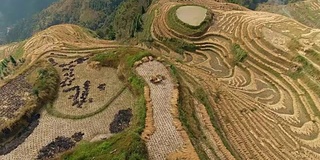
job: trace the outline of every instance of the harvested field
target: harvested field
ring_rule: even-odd
[[[114,98],[119,92],[123,91],[124,85],[118,78],[116,73],[116,69],[103,67],[99,69],[89,67],[86,61],[87,58],[82,59],[84,60],[76,61],[80,59],[66,59],[52,58],[53,62],[60,75],[61,80],[60,87],[59,96],[57,100],[53,103],[52,109],[61,114],[56,114],[57,117],[61,116],[66,118],[71,117],[77,116],[79,117],[94,113],[98,110],[102,108],[105,104]]]
[[[37,159],[35,158],[44,159],[68,150],[74,146],[73,142],[69,144],[67,136],[72,138],[76,143],[82,139],[72,135],[79,132],[84,133],[83,140],[88,141],[100,141],[108,138],[113,135],[110,131],[110,125],[114,119],[114,116],[121,110],[131,108],[137,103],[132,94],[123,83],[119,80],[115,69],[87,64],[87,59],[95,53],[99,53],[109,48],[113,48],[117,45],[113,42],[95,39],[82,32],[80,27],[69,25],[53,27],[45,31],[39,33],[30,39],[25,41],[21,46],[21,56],[26,58],[26,62],[21,69],[9,78],[17,77],[2,86],[0,94],[3,94],[4,101],[0,100],[0,113],[3,113],[0,120],[2,125],[16,119],[21,109],[23,110],[27,101],[33,98],[32,93],[32,86],[27,84],[26,75],[22,74],[18,75],[29,68],[39,60],[46,60],[54,66],[60,76],[61,80],[58,96],[54,103],[48,105],[41,109],[39,114],[40,118],[29,125],[27,130],[20,134],[22,138],[17,139],[11,144],[3,147],[7,147],[11,150],[6,149],[0,159]],[[131,113],[126,116],[118,118],[116,125],[123,124],[123,127],[116,127],[117,132],[121,131],[130,125]],[[57,143],[53,141],[57,138]]]
[[[97,141],[102,138],[108,138],[114,133],[118,133],[112,141],[128,140],[122,135],[133,135],[122,131],[139,118],[145,119],[146,129],[135,141],[141,145],[142,151],[146,152],[144,143],[138,142],[140,136],[146,141],[149,159],[177,159],[182,157],[192,159],[264,159],[320,159],[320,143],[319,139],[320,123],[320,59],[320,30],[306,26],[290,18],[275,14],[264,12],[251,11],[234,4],[206,0],[184,1],[175,2],[166,0],[161,0],[152,4],[148,13],[154,13],[154,17],[150,30],[154,46],[142,44],[136,45],[153,53],[159,57],[142,57],[133,54],[120,60],[119,74],[123,68],[134,65],[136,72],[147,82],[149,89],[145,87],[145,101],[139,101],[139,106],[147,105],[147,117],[134,117],[134,96],[118,78],[116,69],[100,67],[98,62],[87,64],[88,57],[111,48],[120,47],[113,42],[97,40],[79,31],[78,27],[71,25],[53,27],[34,36],[22,46],[29,65],[43,58],[49,61],[58,71],[61,79],[59,95],[54,103],[41,111],[39,124],[21,145],[0,159],[29,159],[36,158],[41,148],[45,147],[44,151],[49,151],[46,146],[57,137],[67,143],[66,148],[74,147],[69,138],[76,132],[84,133],[83,139],[89,141]],[[290,8],[299,8],[313,13],[319,10],[320,5],[314,0],[292,3]],[[136,88],[142,96],[143,80],[130,71],[131,75],[126,75],[131,89]],[[25,90],[14,87],[12,80],[8,85],[20,92],[30,92],[30,87]],[[119,150],[106,148],[110,154],[115,153],[120,155]],[[182,46],[172,45],[169,40],[179,41]],[[7,113],[3,121],[15,116]],[[17,94],[3,94],[11,99]],[[129,128],[130,132],[136,133],[136,128]],[[139,116],[144,116],[145,112],[139,110]],[[3,106],[12,104],[0,101]],[[91,148],[90,156],[97,151]],[[130,150],[124,154],[133,153],[137,150]],[[110,144],[101,143],[102,148]],[[205,9],[194,5],[207,6]],[[133,136],[129,136],[128,141],[133,140]],[[203,20],[205,25],[198,26]],[[285,11],[290,9],[284,6]]]
[[[176,10],[176,14],[179,19],[183,22],[193,26],[199,26],[204,20],[206,16],[207,11],[208,10],[204,8],[199,6],[181,6]]]
[[[109,107],[100,113],[85,119],[76,120],[57,118],[48,114],[46,110],[44,110],[40,113],[41,115],[40,121],[38,127],[36,127],[32,134],[26,139],[24,143],[20,145],[14,150],[8,154],[0,157],[0,159],[35,159],[39,152],[42,147],[48,144],[57,137],[60,136],[71,137],[74,133],[79,132],[84,133],[83,140],[89,141],[99,135],[104,134],[108,135],[109,138],[112,135],[109,130],[109,124],[114,120],[114,115],[118,113],[119,109],[126,109],[133,105],[134,100],[129,90],[125,90]]]
[[[319,102],[315,99],[319,99],[319,90],[315,84],[319,79],[319,62],[316,57],[320,50],[317,44],[318,40],[318,31],[303,25],[289,18],[265,12],[229,11],[225,8],[218,8],[216,4],[204,1],[197,1],[198,4],[205,3],[207,8],[211,9],[215,16],[215,21],[204,35],[191,35],[176,29],[163,16],[170,12],[169,7],[183,5],[179,3],[171,3],[159,5],[159,18],[153,21],[153,34],[155,39],[161,41],[158,37],[179,38],[196,45],[199,49],[195,52],[187,52],[182,63],[172,61],[182,73],[195,80],[185,79],[191,90],[199,86],[206,89],[204,94],[208,94],[208,101],[202,102],[206,107],[208,117],[214,114],[211,118],[211,123],[217,128],[217,133],[231,155],[224,151],[216,142],[204,143],[197,147],[199,151],[204,151],[208,157],[218,157],[231,156],[242,159],[319,159],[320,152],[316,134],[318,130],[319,116]],[[209,137],[214,138],[208,129],[204,127],[201,130]],[[239,45],[238,53],[233,53],[232,46]],[[235,61],[241,54],[246,55],[241,61]],[[204,123],[200,121],[203,126],[209,126],[208,122]],[[207,115],[201,110],[197,110],[202,115]]]
[[[171,102],[171,98],[173,90],[173,85],[172,80],[168,71],[162,63],[155,61],[151,61],[142,64],[136,69],[139,75],[141,75],[147,82],[150,88],[150,97],[152,101],[153,106],[153,117],[154,121],[155,131],[147,142],[147,145],[150,159],[165,159],[170,153],[175,151],[183,146],[183,142],[182,138],[179,134],[173,123],[173,118],[171,114],[172,107]],[[167,79],[158,84],[154,84],[149,81],[151,77],[158,74],[163,76]]]
[[[29,72],[21,75],[20,75],[6,84],[0,88],[0,95],[1,99],[0,104],[0,129],[4,129],[2,128],[7,127],[8,123],[11,123],[17,120],[15,118],[23,116],[24,112],[25,112],[24,107],[27,103],[29,101],[30,101],[35,98],[32,94],[32,87],[27,80],[26,76],[27,76]]]

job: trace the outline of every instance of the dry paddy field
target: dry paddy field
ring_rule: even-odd
[[[149,8],[155,9],[155,17],[151,26],[151,34],[154,40],[155,47],[147,50],[164,58],[168,67],[157,61],[146,61],[138,66],[135,71],[144,79],[150,89],[148,111],[147,123],[154,129],[146,140],[149,159],[163,159],[176,157],[194,159],[280,159],[311,159],[320,160],[320,81],[320,30],[309,27],[287,17],[272,13],[251,11],[234,4],[205,0],[171,2],[165,0],[161,0]],[[39,59],[46,59],[57,69],[61,79],[59,95],[55,102],[42,111],[38,126],[26,140],[14,150],[0,159],[34,159],[41,147],[46,145],[58,136],[70,136],[76,132],[84,132],[84,140],[89,141],[98,137],[110,137],[108,126],[117,112],[121,109],[130,108],[134,101],[133,95],[117,77],[115,69],[94,67],[87,64],[88,58],[95,53],[106,49],[120,47],[116,43],[92,38],[83,32],[79,32],[79,27],[67,24],[67,27],[59,26],[50,28],[25,42],[25,56],[30,65]],[[214,16],[207,29],[199,34],[188,36],[177,30],[170,28],[167,22],[170,9],[178,4],[185,7],[177,10],[177,15],[182,21],[191,25],[197,23],[188,13],[195,8],[195,4],[205,6]],[[195,50],[177,54],[171,46],[166,46],[162,39],[183,39],[184,45],[196,47]],[[150,78],[158,75],[166,78],[160,83],[151,83]],[[1,114],[12,102],[0,102]],[[312,5],[312,11],[319,9],[317,2],[309,1]],[[185,117],[184,107],[190,107],[190,117]],[[29,86],[25,86],[26,89],[17,90],[19,95],[30,90]],[[188,100],[188,104],[180,102],[180,98]],[[1,115],[3,120],[8,116],[7,112]],[[201,20],[202,9],[196,18]],[[199,154],[191,158],[185,155]],[[142,43],[141,48],[147,49]],[[15,88],[11,85],[11,90]]]
[[[47,145],[58,136],[71,137],[74,133],[79,132],[84,133],[84,141],[99,140],[102,138],[107,138],[111,136],[109,126],[112,121],[119,110],[124,109],[131,108],[135,101],[132,94],[118,78],[114,69],[104,67],[98,70],[88,67],[87,61],[88,57],[81,57],[73,59],[68,59],[49,57],[50,60],[58,71],[61,79],[59,95],[56,101],[50,106],[40,112],[40,117],[38,126],[33,131],[24,141],[21,145],[6,155],[1,155],[0,159],[35,159],[39,151],[42,147]],[[14,114],[12,111],[5,114],[8,109],[18,109],[24,102],[14,102],[19,104],[11,104],[9,100],[1,103],[3,115],[2,119]],[[2,88],[3,91],[19,80],[20,83],[15,87],[19,88],[16,92],[20,92],[25,95],[28,90],[28,86],[24,87],[22,82],[23,78],[18,77],[17,80],[13,81]],[[8,104],[6,110],[2,107],[6,107],[2,103]],[[17,99],[12,96],[10,100]],[[18,108],[12,108],[10,105],[18,107]],[[11,94],[5,94],[10,97]],[[76,101],[77,103],[73,105]]]
[[[66,116],[77,117],[93,114],[98,110],[102,108],[110,101],[110,102],[125,90],[125,86],[118,78],[116,73],[116,69],[104,67],[98,69],[89,67],[87,63],[88,57],[83,58],[71,59],[52,58],[54,64],[60,75],[61,82],[60,83],[59,96],[53,104],[52,108],[57,112],[61,113],[61,116]]]
[[[112,135],[109,128],[119,110],[127,109],[133,107],[136,100],[125,84],[120,81],[114,68],[102,67],[88,63],[88,59],[95,53],[99,53],[108,49],[118,46],[107,41],[98,40],[88,36],[86,32],[79,31],[83,28],[71,25],[63,25],[50,28],[40,33],[23,43],[23,51],[22,55],[26,60],[25,64],[18,68],[21,72],[27,70],[24,74],[17,75],[13,75],[12,80],[0,87],[0,126],[7,123],[21,115],[20,112],[29,100],[35,97],[32,90],[32,86],[28,82],[26,77],[29,75],[28,68],[39,60],[44,60],[52,64],[58,72],[60,79],[60,85],[57,98],[53,103],[43,107],[39,112],[40,118],[36,120],[31,130],[18,141],[19,143],[14,150],[0,155],[0,160],[36,159],[41,149],[50,143],[59,136],[70,137],[74,134],[80,132],[84,134],[83,141],[99,141],[108,138]],[[15,51],[10,52],[6,46],[0,49],[2,49],[11,54]],[[1,146],[1,150],[8,146]]]
[[[21,159],[35,159],[37,156],[39,151],[42,147],[47,145],[58,136],[62,136],[71,137],[74,133],[79,132],[85,133],[83,137],[85,141],[90,141],[93,139],[100,140],[99,136],[100,137],[107,138],[112,135],[109,130],[109,125],[113,120],[115,114],[121,109],[126,109],[133,106],[134,99],[129,91],[125,90],[117,99],[113,101],[108,108],[101,112],[93,116],[86,118],[76,120],[64,118],[58,118],[49,114],[46,110],[40,112],[41,116],[39,120],[39,124],[28,138],[20,145],[14,150],[8,154],[0,157],[0,159],[16,160]]]
[[[203,149],[209,157],[219,157],[224,160],[227,155],[239,159],[320,159],[319,122],[320,111],[319,94],[319,62],[316,57],[320,54],[319,38],[320,30],[308,27],[292,19],[272,13],[222,9],[207,2],[207,6],[215,16],[212,24],[205,34],[198,36],[186,36],[170,28],[166,23],[166,16],[170,8],[181,3],[164,3],[158,7],[158,14],[152,25],[154,38],[160,42],[159,37],[168,37],[182,39],[199,47],[195,52],[188,52],[184,53],[183,63],[174,62],[179,70],[196,81],[196,83],[204,88],[216,117],[215,121],[219,123],[220,128],[223,133],[219,139],[226,139],[224,145],[229,144],[228,151],[218,147],[219,140],[214,140],[210,143],[203,143]],[[233,49],[238,45],[246,54],[244,61],[235,61],[238,51]],[[201,123],[203,132],[213,139],[215,134],[206,128],[212,124],[209,123]],[[195,4],[206,3],[201,1]],[[189,86],[193,87],[190,81]]]

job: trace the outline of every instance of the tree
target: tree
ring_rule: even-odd
[[[14,56],[10,55],[10,59],[11,63],[15,66],[17,66],[17,62],[16,61],[13,57]]]
[[[6,61],[2,61],[1,63],[3,68],[6,68],[7,66],[8,65],[4,62]]]
[[[32,91],[32,93],[38,97],[39,97],[39,89],[38,88],[34,88]]]

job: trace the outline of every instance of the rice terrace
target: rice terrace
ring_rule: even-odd
[[[164,0],[150,1],[148,8],[139,8],[143,13],[133,19],[132,27],[128,33],[131,37],[124,40],[118,39],[117,35],[111,40],[90,29],[73,24],[57,24],[35,33],[29,39],[0,46],[0,160],[62,159],[69,160],[89,159],[152,160],[204,159],[231,160],[235,159],[274,160],[295,159],[319,160],[320,154],[320,30],[311,20],[306,23],[300,19],[277,13],[274,8],[269,13],[267,4],[260,5],[256,11],[222,0],[180,0],[176,1]],[[320,1],[293,2],[292,6],[311,3],[314,10],[320,11]],[[118,28],[108,28],[109,32]]]

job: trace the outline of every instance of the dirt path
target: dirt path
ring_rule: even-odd
[[[172,93],[174,88],[172,81],[168,72],[164,65],[159,62],[155,61],[150,61],[152,62],[147,62],[141,65],[136,69],[141,76],[147,81],[150,88],[150,96],[152,100],[153,106],[153,111],[154,125],[156,129],[154,133],[150,138],[150,139],[147,143],[150,159],[155,160],[153,159],[160,160],[164,160],[170,153],[175,151],[183,146],[183,140],[173,123],[173,118],[171,114],[172,107],[171,102]],[[158,74],[162,75],[167,78],[159,84],[154,84],[149,81],[150,77]]]

